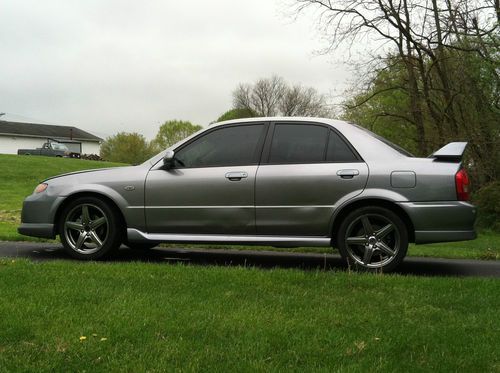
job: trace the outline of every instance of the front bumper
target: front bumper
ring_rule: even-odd
[[[444,201],[442,202],[405,202],[399,204],[407,213],[413,224],[415,232],[415,243],[419,244],[428,243],[460,241],[476,239],[476,233],[474,229],[474,224],[477,212],[476,207],[466,202],[460,201]]]
[[[18,232],[23,235],[44,238],[55,238],[56,234],[55,219],[56,212],[64,198],[45,191],[45,192],[29,195],[24,201],[21,216],[21,224],[18,228]]]

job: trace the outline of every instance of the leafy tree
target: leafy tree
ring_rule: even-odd
[[[234,108],[227,111],[218,118],[215,122],[219,122],[229,120],[247,118],[255,117],[256,116],[250,109],[244,108]]]
[[[131,133],[121,132],[113,136],[107,138],[101,146],[100,155],[104,160],[115,162],[120,162],[130,164],[139,164],[151,157],[154,152],[150,145],[143,136],[137,133]]]
[[[408,93],[402,84],[405,79],[404,67],[401,66],[393,61],[393,63],[385,68],[380,70],[371,80],[367,87],[350,92],[351,97],[344,102],[344,110],[343,119],[359,124],[399,145],[414,154],[418,154],[418,142],[416,129],[409,117],[410,109],[410,105]]]
[[[180,141],[184,139],[194,133],[202,129],[202,127],[198,125],[195,125],[188,121],[176,120],[170,120],[161,125],[158,133],[152,143],[154,147],[158,150],[163,150]]]
[[[345,106],[345,117],[358,122],[391,139],[402,146],[411,148],[417,156],[424,156],[451,141],[469,141],[469,148],[466,161],[477,188],[497,180],[500,173],[500,98],[500,39],[498,23],[500,19],[499,1],[479,0],[475,1],[421,0],[295,0],[299,13],[307,8],[315,9],[320,18],[321,27],[330,43],[328,50],[332,51],[342,44],[352,46],[360,42],[365,50],[363,76],[357,90],[352,93]]]
[[[314,116],[327,117],[331,115],[326,96],[319,93],[313,87],[304,87],[300,85],[289,85],[282,77],[276,76],[272,76],[271,78],[261,79],[252,84],[240,84],[233,93],[233,104],[235,109],[245,110],[251,113],[258,117],[267,116]]]

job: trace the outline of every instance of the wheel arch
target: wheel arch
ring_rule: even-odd
[[[396,203],[389,200],[377,198],[366,198],[353,201],[342,206],[338,212],[334,216],[331,224],[332,244],[336,244],[337,233],[341,223],[348,214],[358,208],[369,206],[374,206],[383,207],[397,214],[403,221],[407,229],[409,242],[415,242],[415,231],[413,223],[406,211]]]
[[[55,214],[54,219],[54,233],[59,235],[59,225],[62,213],[67,205],[79,198],[84,197],[94,197],[100,199],[105,202],[109,204],[110,208],[116,213],[116,215],[121,222],[121,226],[126,227],[126,222],[125,217],[123,213],[116,202],[110,197],[104,194],[92,191],[79,191],[81,192],[76,192],[66,197],[62,203],[58,207]]]

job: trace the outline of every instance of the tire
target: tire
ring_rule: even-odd
[[[123,225],[120,218],[110,205],[101,199],[94,197],[80,197],[65,206],[62,212],[59,224],[59,233],[61,241],[67,253],[74,258],[84,260],[94,260],[103,259],[112,255],[119,247],[123,240]]]
[[[377,272],[391,272],[400,265],[406,255],[408,247],[408,231],[402,219],[394,212],[386,208],[375,206],[366,206],[349,213],[341,223],[337,235],[337,245],[341,255],[349,267],[358,270]]]

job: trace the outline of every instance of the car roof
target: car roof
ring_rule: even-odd
[[[244,123],[259,122],[276,122],[280,121],[293,122],[316,122],[335,125],[336,124],[350,124],[345,121],[321,117],[296,117],[276,116],[273,117],[257,117],[245,118],[229,120],[218,122],[211,124],[211,126],[216,126],[223,125]]]

